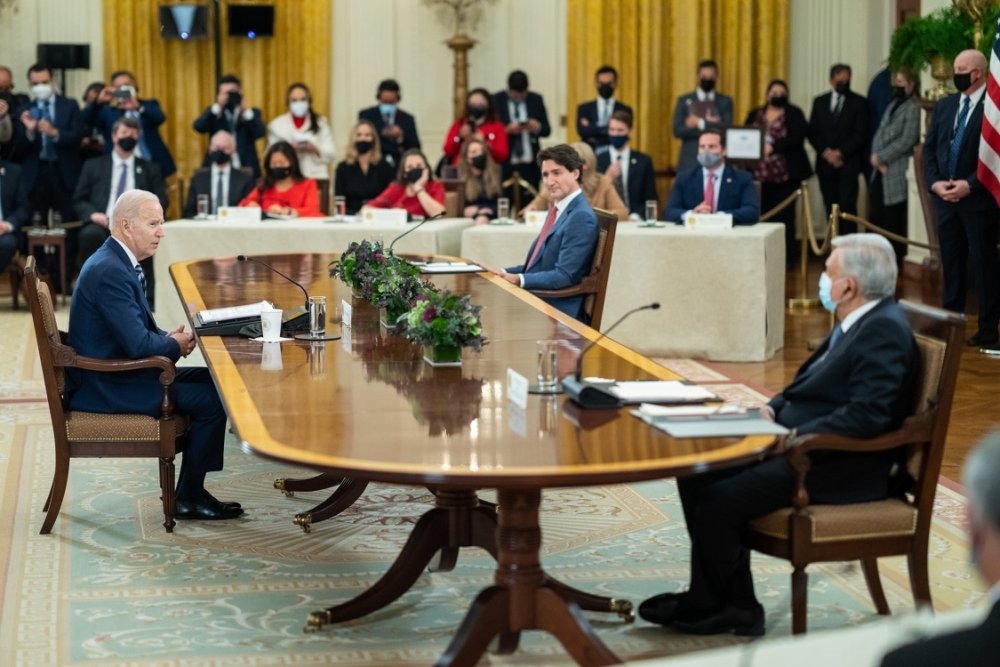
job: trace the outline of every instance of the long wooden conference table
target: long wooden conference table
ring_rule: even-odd
[[[481,317],[489,342],[480,354],[466,351],[461,368],[433,368],[423,362],[420,348],[379,327],[377,310],[357,303],[341,340],[318,343],[288,342],[280,346],[280,363],[257,342],[236,337],[205,337],[198,340],[238,437],[257,455],[355,479],[428,486],[436,495],[436,506],[420,518],[396,561],[375,585],[351,599],[312,613],[306,624],[314,629],[360,617],[385,607],[407,591],[437,554],[440,562],[452,562],[460,547],[480,546],[496,558],[495,583],[479,593],[438,665],[474,665],[493,640],[495,652],[514,652],[521,631],[543,630],[553,634],[580,665],[604,665],[622,662],[599,639],[580,610],[629,612],[631,605],[574,589],[549,576],[540,563],[539,505],[545,488],[602,485],[684,475],[747,462],[766,454],[773,444],[771,436],[678,440],[657,431],[622,410],[580,412],[565,398],[531,396],[525,410],[509,403],[505,387],[508,368],[533,378],[536,339],[561,339],[560,374],[571,373],[580,349],[598,334],[567,318],[530,295],[489,274],[434,276],[435,285],[470,295],[483,308]],[[181,299],[195,311],[268,299],[283,308],[300,303],[301,291],[278,281],[262,266],[220,259],[181,262],[169,269]],[[584,357],[584,374],[625,379],[677,377],[661,366],[607,338]],[[327,276],[327,264],[336,254],[261,256],[300,277],[313,295],[326,295],[331,304],[352,299],[348,290]],[[476,493],[484,489],[497,490],[498,508],[481,504]]]

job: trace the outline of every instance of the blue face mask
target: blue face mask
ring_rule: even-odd
[[[394,114],[397,108],[395,104],[381,103],[377,106],[379,106],[379,111],[381,115],[385,116]]]
[[[824,309],[832,313],[836,312],[838,303],[832,298],[832,289],[833,281],[824,271],[819,278],[819,298]]]

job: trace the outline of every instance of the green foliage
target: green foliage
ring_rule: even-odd
[[[899,27],[893,35],[891,42],[888,63],[891,70],[897,71],[902,67],[918,72],[928,65],[932,56],[939,55],[950,62],[962,50],[979,46],[974,44],[974,24],[968,16],[953,7],[944,7],[927,16],[912,18]],[[993,25],[984,20],[984,32],[989,33],[992,40]],[[986,45],[987,51],[992,41]]]
[[[468,295],[458,295],[444,290],[444,292],[429,292],[417,300],[410,311],[403,316],[400,321],[404,326],[404,335],[409,339],[432,347],[447,346],[470,347],[478,352],[487,341],[482,334],[482,326],[479,315],[482,306],[472,305]]]

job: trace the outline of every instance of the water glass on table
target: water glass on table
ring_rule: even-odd
[[[501,224],[505,224],[509,222],[510,208],[510,202],[509,198],[503,197],[497,198],[497,222]]]
[[[208,194],[198,194],[196,200],[196,205],[197,219],[203,220],[208,218],[210,209],[210,199]]]

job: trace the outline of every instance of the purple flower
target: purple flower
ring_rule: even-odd
[[[426,309],[423,314],[423,318],[422,318],[424,322],[431,322],[436,317],[437,313],[435,308],[432,306]]]

